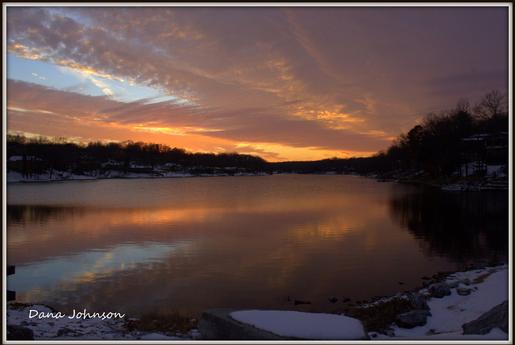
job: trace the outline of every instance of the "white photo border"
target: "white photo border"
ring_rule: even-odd
[[[447,2],[443,3],[435,2],[328,2],[147,2],[54,2],[24,2],[14,3],[4,2],[2,6],[3,31],[2,42],[3,53],[2,94],[2,242],[2,343],[7,344],[135,344],[143,342],[147,344],[225,344],[229,343],[248,344],[397,344],[401,342],[407,342],[411,344],[431,344],[435,343],[456,344],[513,344],[513,270],[512,266],[513,258],[513,166],[513,39],[513,2]],[[6,153],[7,121],[7,11],[8,7],[241,7],[245,8],[262,7],[383,7],[499,7],[508,9],[508,93],[509,141],[509,170],[508,174],[509,184],[509,211],[508,236],[509,246],[508,265],[509,323],[508,340],[374,340],[350,341],[340,340],[284,341],[205,340],[173,340],[169,341],[113,340],[33,340],[29,341],[13,340],[7,340],[7,250],[7,223],[6,219],[7,199]]]

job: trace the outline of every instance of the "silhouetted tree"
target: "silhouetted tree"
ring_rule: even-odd
[[[506,96],[502,94],[497,90],[493,90],[485,95],[481,101],[475,106],[474,111],[477,116],[482,119],[486,119],[507,113],[507,107]]]

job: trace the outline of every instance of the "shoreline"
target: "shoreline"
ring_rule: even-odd
[[[181,173],[171,173],[158,175],[154,174],[122,174],[111,176],[70,175],[65,177],[57,178],[36,178],[28,179],[16,177],[8,177],[12,172],[7,174],[6,184],[20,184],[61,182],[74,181],[87,181],[119,179],[125,180],[146,179],[165,179],[188,178],[211,177],[234,177],[257,176],[292,175],[345,176],[356,176],[373,179],[381,183],[387,182],[418,186],[436,189],[448,192],[470,192],[493,191],[507,191],[509,187],[507,180],[495,180],[484,178],[475,181],[471,181],[456,179],[452,182],[447,182],[423,179],[385,177],[375,174],[341,173],[330,172],[318,173],[286,172],[265,172],[245,173],[241,172],[232,174],[226,173],[202,174],[193,174],[185,172]]]
[[[14,329],[16,335],[11,340],[128,340],[194,340],[200,338],[200,334],[196,328],[196,319],[176,314],[166,315],[161,318],[165,321],[157,322],[154,315],[135,317],[121,313],[89,311],[83,307],[78,314],[74,308],[70,314],[43,303],[31,303],[7,302],[7,324],[8,328]],[[174,328],[161,326],[164,324],[180,325]],[[17,337],[23,333],[25,336]]]
[[[46,179],[42,178],[30,179],[11,179],[7,178],[7,184],[24,183],[49,183],[56,182],[79,181],[113,180],[119,179],[124,180],[149,179],[174,179],[187,178],[210,177],[234,177],[257,176],[265,176],[276,175],[276,174],[260,172],[258,173],[245,173],[229,174],[225,173],[215,174],[197,174],[183,173],[159,175],[145,174],[133,174],[110,176],[99,176],[79,175],[75,175],[72,177],[58,178]]]
[[[423,339],[446,335],[460,338],[458,323],[464,321],[468,323],[509,297],[499,294],[506,288],[509,265],[505,263],[493,266],[479,263],[474,265],[469,265],[467,269],[450,272],[439,272],[426,280],[423,286],[389,296],[372,299],[327,315],[340,315],[354,318],[362,322],[370,339],[392,340],[411,337]],[[23,316],[28,308],[38,308],[48,312],[58,312],[48,305],[10,302],[7,306],[8,316],[7,321],[9,326],[29,328],[34,335],[34,339],[74,339],[173,340],[202,340],[197,321],[198,320],[175,315],[174,319],[182,318],[183,325],[181,330],[169,328],[169,323],[165,322],[156,327],[156,320],[143,320],[143,318],[128,317],[122,320],[109,320],[105,321],[88,319],[84,320],[28,320]],[[422,309],[428,312],[423,323],[413,327],[399,325],[398,316],[418,312]],[[485,339],[490,334],[497,339],[503,336],[503,331],[496,330],[487,332]],[[449,322],[440,320],[456,314],[454,322],[454,327],[448,326]],[[458,304],[463,315],[454,309]],[[284,312],[293,312],[293,310],[284,310]],[[148,328],[149,321],[153,326]],[[320,313],[305,313],[315,315]],[[159,315],[153,317],[159,320]],[[176,319],[173,324],[178,324]]]

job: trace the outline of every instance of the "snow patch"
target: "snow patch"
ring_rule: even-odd
[[[425,325],[409,329],[401,328],[397,326],[393,327],[395,338],[399,337],[413,339],[420,339],[426,337],[432,339],[438,338],[445,339],[473,339],[477,338],[492,339],[507,339],[507,334],[499,329],[494,329],[486,336],[474,335],[463,335],[462,325],[476,319],[489,310],[508,299],[508,273],[507,266],[503,265],[496,268],[488,268],[452,274],[447,279],[445,283],[449,284],[460,282],[455,288],[451,289],[451,295],[441,298],[432,298],[427,301],[431,314]],[[459,287],[466,287],[472,290],[469,295],[461,296],[456,292]],[[424,294],[426,289],[421,289],[420,293]],[[462,281],[467,281],[469,285],[464,285]]]
[[[98,318],[82,319],[71,319],[67,316],[63,318],[55,318],[47,319],[29,318],[29,312],[31,309],[46,313],[55,312],[48,307],[43,305],[31,305],[23,307],[15,307],[8,303],[7,314],[7,324],[27,327],[33,331],[35,340],[134,340],[191,340],[199,337],[197,330],[192,330],[186,335],[169,334],[154,332],[128,331],[124,321],[120,319],[113,319],[103,320]]]
[[[341,315],[318,313],[311,313],[292,311],[264,310],[245,310],[233,312],[229,315],[238,321],[252,325],[256,327],[284,337],[292,337],[304,339],[363,339],[367,337],[361,322],[357,319]]]

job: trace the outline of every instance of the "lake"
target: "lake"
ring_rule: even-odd
[[[508,191],[462,193],[442,192],[415,186],[380,182],[362,177],[335,175],[293,175],[152,179],[125,179],[8,184],[7,230],[8,263],[16,265],[16,274],[8,278],[8,288],[16,291],[19,302],[44,303],[66,310],[85,307],[94,311],[119,311],[138,316],[145,313],[177,311],[192,315],[213,307],[293,309],[312,311],[336,311],[342,308],[342,298],[361,300],[380,295],[387,295],[420,286],[423,278],[440,271],[457,270],[480,260],[508,260]],[[294,299],[312,302],[304,305],[293,306]],[[327,300],[331,295],[339,299],[334,305]]]

